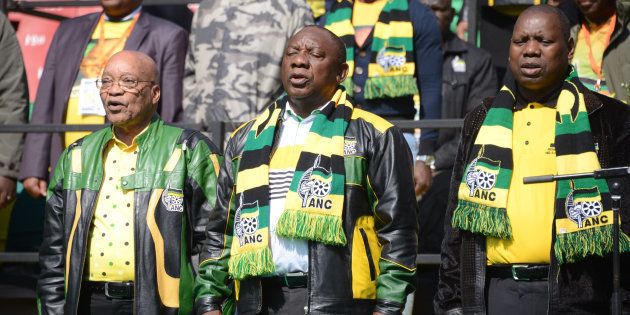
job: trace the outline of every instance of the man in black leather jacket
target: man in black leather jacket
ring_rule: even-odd
[[[471,173],[467,163],[476,156],[473,152],[488,113],[495,108],[499,98],[488,98],[466,117],[451,183],[451,192],[445,222],[445,238],[443,242],[439,285],[435,303],[436,312],[442,314],[540,314],[598,314],[609,313],[612,287],[611,260],[609,251],[602,250],[601,255],[585,255],[576,261],[560,263],[558,255],[558,240],[564,232],[555,228],[566,209],[554,212],[555,183],[550,183],[551,198],[537,185],[522,185],[522,177],[546,174],[547,158],[555,160],[561,153],[559,141],[553,142],[554,126],[560,91],[565,92],[565,76],[571,69],[568,62],[573,50],[573,40],[569,38],[568,23],[565,16],[546,5],[528,8],[522,13],[515,27],[510,48],[510,66],[515,79],[513,114],[514,124],[512,137],[514,172],[513,178],[519,176],[510,183],[507,212],[512,229],[512,238],[507,240],[462,228],[455,228],[458,206],[462,195],[457,192],[465,189],[461,178]],[[583,145],[594,151],[601,168],[627,165],[630,161],[630,135],[629,110],[627,106],[613,99],[590,91],[578,83],[574,85],[579,95],[583,95],[584,106],[590,126],[591,142]],[[629,232],[628,198],[622,205],[622,231]],[[608,241],[590,243],[596,249],[607,247]],[[624,195],[629,195],[627,178],[623,178]],[[496,139],[502,135],[496,133],[492,137]],[[581,162],[585,159],[581,156],[575,160]]]
[[[417,240],[416,205],[413,187],[411,154],[400,130],[380,117],[354,107],[340,84],[346,78],[345,47],[336,35],[322,28],[313,26],[305,28],[292,37],[285,50],[282,66],[283,84],[288,95],[280,98],[258,117],[237,129],[228,142],[217,188],[218,194],[217,203],[210,215],[195,289],[197,314],[229,313],[230,296],[236,296],[236,306],[238,314],[400,314],[407,295],[413,291]],[[290,225],[300,225],[299,220],[281,222],[284,215],[297,212],[311,220],[301,228],[308,230],[319,225],[313,213],[324,216],[329,215],[328,221],[340,220],[337,231],[344,241],[321,241],[316,238],[332,232],[325,228],[312,231],[316,237],[281,237],[280,231]],[[348,123],[344,130],[318,129],[320,124],[336,124],[341,118]],[[289,207],[296,193],[300,195],[302,206]],[[240,258],[259,250],[262,254],[245,261]],[[265,145],[251,146],[265,138],[269,139]],[[336,174],[344,174],[344,181],[335,181]],[[300,172],[301,165],[309,167],[307,171]],[[232,279],[236,279],[233,290],[229,285]],[[264,164],[256,163],[256,159],[266,159]],[[309,187],[318,187],[316,192]]]

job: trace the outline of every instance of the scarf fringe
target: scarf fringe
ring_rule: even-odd
[[[452,223],[453,227],[468,231],[475,233],[480,233],[487,236],[491,236],[503,239],[510,239],[512,234],[510,222],[505,208],[490,207],[463,200],[459,200],[453,215]]]
[[[237,255],[233,255],[230,259],[228,264],[229,266],[229,273],[234,279],[241,280],[247,277],[252,277],[272,274],[275,270],[275,264],[274,264],[271,251],[269,247],[262,248],[259,248],[255,250],[244,252]]]
[[[399,76],[375,77],[371,77],[367,79],[364,88],[364,94],[366,99],[372,99],[390,97],[392,98],[418,94],[417,82],[412,75],[401,75]]]
[[[277,235],[290,238],[303,239],[315,241],[330,245],[346,245],[347,241],[343,230],[341,217],[330,215],[307,213],[297,210],[285,210],[281,215],[276,226],[276,231]]]
[[[602,256],[613,253],[613,225],[607,225],[602,227],[598,227],[571,233],[560,234],[556,236],[554,247],[555,256],[559,264],[573,263],[593,255]],[[620,252],[630,252],[630,238],[620,230]]]

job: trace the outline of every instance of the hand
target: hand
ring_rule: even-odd
[[[462,40],[466,41],[466,33],[468,30],[468,22],[466,21],[461,21],[456,27],[456,33],[458,37]]]
[[[222,315],[222,312],[219,310],[214,310],[212,311],[203,313],[203,315]]]
[[[16,191],[16,181],[10,177],[0,176],[0,209],[3,208],[9,204],[15,199]]]
[[[26,191],[27,191],[29,195],[35,198],[40,197],[45,197],[47,192],[47,182],[44,180],[34,177],[27,177],[23,182],[24,187]]]
[[[430,167],[422,161],[416,161],[414,167],[414,174],[415,192],[417,196],[424,194],[430,187],[432,183],[432,173]]]

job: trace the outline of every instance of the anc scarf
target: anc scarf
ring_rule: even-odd
[[[511,239],[511,228],[506,209],[513,166],[512,151],[513,108],[516,101],[513,93],[514,87],[504,86],[498,94],[487,114],[479,131],[472,149],[471,159],[468,163],[458,191],[458,203],[453,216],[452,225],[456,228],[503,239]],[[556,196],[554,205],[556,238],[554,245],[554,252],[559,264],[574,262],[591,255],[604,255],[612,252],[612,219],[611,200],[607,182],[602,179],[583,178],[571,180],[559,180],[556,184]],[[557,172],[561,174],[590,172],[601,168],[595,150],[583,94],[578,90],[579,80],[571,75],[564,83],[556,105],[555,143]],[[630,238],[621,232],[621,251],[630,251]]]
[[[353,106],[346,98],[346,93],[341,86],[336,92],[332,100],[316,115],[302,150],[295,153],[299,155],[290,187],[286,197],[285,209],[278,220],[276,234],[282,237],[310,240],[333,245],[345,245],[347,241],[342,227],[342,214],[344,199],[345,173],[343,153],[344,145],[344,135],[352,114]],[[232,240],[229,264],[229,271],[233,278],[237,279],[274,273],[275,267],[269,245],[269,165],[277,122],[288,101],[286,96],[282,96],[256,119],[248,133],[239,165],[236,182],[235,197],[238,201],[234,221],[234,236]]]
[[[387,4],[383,8],[373,30],[371,49],[371,59],[367,69],[368,75],[364,88],[364,95],[366,99],[397,97],[418,94],[417,81],[413,78],[415,71],[413,33],[413,27],[409,17],[408,0],[388,0]],[[325,27],[340,37],[346,47],[347,62],[349,66],[349,73],[343,84],[349,92],[353,90],[352,76],[354,72],[354,62],[355,32],[352,20],[353,2],[348,0],[338,1],[333,6],[327,16]]]

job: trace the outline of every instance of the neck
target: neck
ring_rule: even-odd
[[[601,25],[605,23],[613,16],[616,11],[614,4],[613,5],[612,3],[607,6],[601,10],[597,12],[595,12],[587,16],[585,16],[587,20],[591,23],[595,24],[597,26]]]
[[[137,124],[132,126],[113,126],[113,130],[117,138],[124,143],[129,146],[133,143],[134,138],[140,134],[149,124],[150,120],[145,123],[141,124]]]
[[[535,90],[531,90],[526,88],[522,86],[517,86],[517,92],[520,97],[527,103],[536,102],[542,104],[551,105],[555,105],[559,92],[563,85],[564,81],[562,79],[561,81],[547,88]]]
[[[106,14],[109,19],[114,21],[122,19],[130,14],[140,6],[140,4],[137,5],[131,8],[121,10],[113,9],[104,9],[105,14]]]

